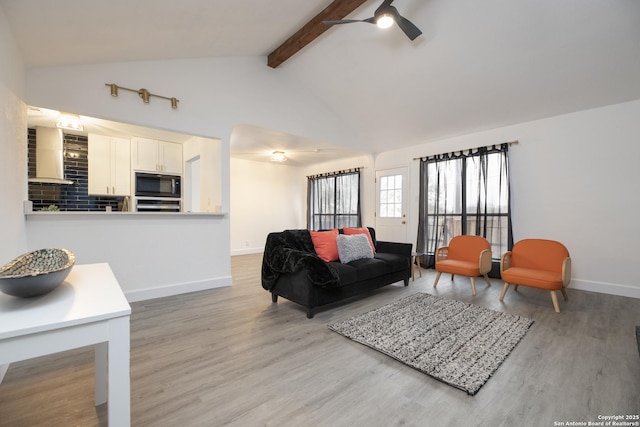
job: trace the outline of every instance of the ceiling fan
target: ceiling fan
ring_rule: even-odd
[[[362,20],[354,20],[350,19],[340,20],[332,20],[324,21],[324,25],[333,25],[360,22],[375,24],[380,28],[388,28],[395,22],[410,40],[413,40],[422,34],[421,30],[416,27],[412,22],[400,15],[396,8],[390,4],[395,0],[384,0],[380,6],[375,11],[373,17]]]

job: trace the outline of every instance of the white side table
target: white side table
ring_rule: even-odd
[[[38,297],[22,299],[0,293],[0,366],[19,361],[89,345],[95,345],[95,404],[100,405],[108,401],[108,421],[111,426],[130,426],[130,333],[129,324],[131,309],[108,264],[75,265],[66,280],[51,293]]]

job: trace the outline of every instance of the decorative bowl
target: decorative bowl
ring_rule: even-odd
[[[6,264],[0,268],[0,289],[4,294],[25,298],[43,295],[53,290],[65,280],[75,262],[75,255],[67,249],[53,248],[46,248],[24,254]]]

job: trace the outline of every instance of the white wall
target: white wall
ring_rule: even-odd
[[[24,69],[21,58],[9,29],[3,10],[0,6],[0,184],[0,262],[1,266],[27,250],[23,209],[23,200],[27,200],[26,189],[26,106],[23,101],[24,95]]]
[[[266,65],[264,57],[233,57],[163,61],[152,61],[35,68],[27,70],[26,95],[29,104],[127,123],[170,130],[200,136],[218,138],[227,146],[233,127],[239,124],[249,124],[285,133],[337,144],[350,141],[356,137],[349,125],[292,79]],[[136,94],[123,91],[116,97],[112,97],[106,83],[112,83],[131,88],[147,88],[150,92],[180,99],[179,108],[172,110],[167,100],[153,98],[145,105]]]
[[[197,194],[193,195],[199,198],[199,209],[193,212],[217,212],[222,211],[222,178],[221,171],[222,167],[221,150],[221,144],[220,140],[216,139],[197,137],[192,137],[183,144],[183,157],[185,164],[185,175],[189,175],[186,171],[188,167],[187,164],[193,159],[197,157],[199,165],[195,168],[198,172],[196,178],[200,181],[196,183],[185,182],[183,186],[183,193],[192,187]],[[193,178],[185,176],[185,180]],[[228,212],[228,205],[225,210]]]
[[[637,279],[637,245],[640,240],[640,198],[637,187],[640,182],[640,100],[614,105],[427,143],[406,149],[389,151],[376,156],[376,170],[406,165],[410,168],[411,182],[411,206],[408,217],[413,238],[417,235],[418,185],[419,162],[411,158],[516,140],[520,143],[510,147],[510,163],[514,236],[515,241],[527,238],[546,238],[562,241],[568,248],[572,257],[572,287],[601,292],[640,297],[640,284]]]
[[[231,162],[231,255],[237,255],[251,253],[258,253],[263,251],[268,233],[288,229],[306,228],[306,181],[302,168],[279,164],[251,161],[233,158]]]

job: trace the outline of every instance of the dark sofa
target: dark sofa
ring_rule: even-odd
[[[316,307],[342,300],[402,280],[407,287],[411,271],[411,244],[376,241],[374,228],[368,228],[376,251],[374,258],[359,259],[346,264],[338,262],[325,262],[316,254],[309,230],[286,230],[282,232],[270,233],[267,238],[263,258],[261,278],[263,288],[271,292],[273,303],[280,296],[307,308],[307,317],[312,318]]]

